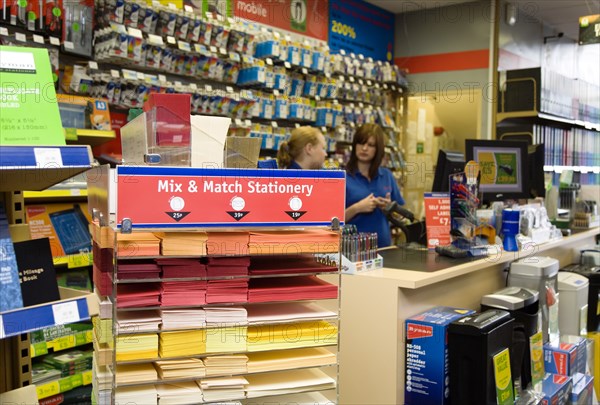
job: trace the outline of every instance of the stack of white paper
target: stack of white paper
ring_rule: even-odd
[[[270,371],[288,370],[296,368],[318,367],[321,366],[331,365],[336,363],[336,355],[325,348],[316,347],[314,348],[309,348],[262,352],[256,353],[249,353],[247,368],[249,373],[254,373]]]
[[[161,322],[161,317],[158,311],[154,310],[148,310],[144,311],[120,311],[117,315],[117,330],[119,334],[129,333],[146,332],[157,331]]]
[[[157,373],[151,362],[143,364],[139,364],[117,365],[116,380],[116,384],[127,384],[143,382],[152,382],[158,379]]]
[[[245,398],[245,391],[249,381],[242,377],[221,377],[223,378],[202,379],[199,383],[204,395],[204,400],[208,402],[217,401],[224,401]]]
[[[204,359],[204,363],[206,367],[206,375],[209,376],[225,375],[242,374],[247,373],[247,368],[248,356],[241,354],[237,355],[211,356]]]
[[[290,303],[280,303],[259,305],[255,304],[251,304],[246,306],[248,314],[248,323],[251,324],[285,322],[299,321],[313,319],[324,319],[337,317],[337,313],[325,309],[314,303],[288,302]]]
[[[162,405],[181,405],[199,403],[203,401],[202,392],[199,386],[194,382],[181,382],[177,383],[161,384],[156,386],[159,398],[159,403]]]
[[[162,380],[188,378],[201,378],[206,376],[206,370],[203,362],[201,359],[189,358],[191,359],[171,360],[158,361],[154,363],[159,376]]]
[[[228,307],[209,307],[205,309],[206,313],[206,323],[208,327],[217,327],[236,326],[247,325],[248,323],[247,310],[243,307],[232,306]]]
[[[272,373],[266,373],[246,376],[249,384],[246,390],[247,398],[253,398],[272,395],[288,394],[305,391],[313,391],[335,388],[335,380],[327,375],[323,371],[316,369],[306,369],[302,370],[297,370]]]
[[[141,386],[116,388],[115,393],[115,403],[122,404],[134,403],[147,405],[158,404],[158,394],[154,385],[143,385]]]
[[[162,319],[162,329],[167,330],[198,328],[202,328],[206,326],[206,314],[204,309],[172,309],[170,310],[162,310],[160,311]]]

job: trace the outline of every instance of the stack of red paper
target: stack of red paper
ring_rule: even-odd
[[[158,306],[160,302],[160,285],[156,283],[149,283],[145,284],[120,284],[117,288],[117,308],[138,307],[143,307]]]
[[[204,278],[207,276],[206,265],[202,264],[198,259],[172,258],[160,258],[155,260],[158,265],[162,267],[162,276],[164,279],[173,278]]]
[[[233,255],[239,256],[248,254],[248,246],[250,235],[248,232],[208,232],[207,253],[209,256],[214,255],[218,256]]]
[[[152,260],[128,260],[124,261],[122,260],[118,262],[117,271],[118,280],[141,279],[156,279],[160,277],[160,267]]]
[[[248,296],[248,279],[239,278],[241,279],[217,280],[209,280],[206,298],[206,303],[216,303],[239,302],[247,302]]]
[[[251,232],[250,236],[249,249],[249,254],[290,254],[313,253],[333,253],[339,251],[339,233],[327,230],[316,230],[289,231]]]
[[[292,274],[306,273],[337,272],[338,270],[336,266],[330,266],[317,262],[313,256],[309,255],[280,255],[276,256],[256,256],[251,258],[251,263],[249,269],[250,275],[269,275]]]
[[[250,264],[250,257],[209,257],[208,260],[207,271],[208,277],[219,277],[240,276],[244,276],[248,275],[248,267]]]
[[[105,272],[112,272],[113,264],[113,257],[114,251],[110,248],[101,248],[98,244],[94,242],[93,245],[93,261],[100,271]]]
[[[179,281],[163,281],[161,289],[161,306],[188,306],[203,305],[207,303],[207,281],[195,281],[191,282]]]
[[[338,292],[338,287],[322,280],[315,276],[300,276],[298,277],[276,278],[262,278],[250,280],[250,284],[248,292],[248,301],[252,303],[259,302],[298,300],[327,299],[333,299],[337,298]]]

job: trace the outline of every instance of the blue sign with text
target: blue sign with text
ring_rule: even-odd
[[[330,0],[329,43],[332,52],[336,53],[343,50],[357,54],[362,54],[366,57],[371,57],[375,60],[392,61],[393,51],[395,16],[394,14],[361,0]]]

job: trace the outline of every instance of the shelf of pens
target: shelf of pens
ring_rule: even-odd
[[[355,225],[349,224],[343,227],[341,241],[341,255],[335,254],[325,254],[317,255],[317,258],[324,263],[338,263],[341,259],[341,272],[347,274],[353,274],[369,270],[379,269],[383,267],[383,258],[377,254],[377,249],[378,245],[377,238],[377,233],[362,233],[358,231]]]

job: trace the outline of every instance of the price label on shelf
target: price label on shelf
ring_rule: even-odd
[[[353,83],[355,82],[355,78],[352,76],[350,76],[349,79],[350,82]]]
[[[60,303],[52,305],[52,310],[54,317],[54,324],[61,325],[78,321],[80,319],[77,301],[68,301],[70,302]]]
[[[178,49],[187,52],[191,52],[191,48],[190,44],[184,41],[179,41],[178,44]]]
[[[273,95],[276,97],[278,97],[280,94],[278,90],[273,90]]]
[[[98,65],[96,61],[89,61],[88,63],[88,67],[93,70],[97,70],[99,69]]]
[[[27,42],[27,39],[25,34],[21,33],[15,33],[15,39],[20,42]]]
[[[56,46],[60,46],[60,39],[56,37],[49,37],[50,44]]]
[[[165,75],[161,74],[159,74],[158,77],[159,82],[164,83],[168,82],[167,81],[167,79]]]
[[[183,85],[181,81],[176,81],[174,82],[175,86],[176,87],[182,87]]]
[[[234,121],[237,127],[238,126],[240,127],[243,126],[243,121],[241,119],[237,118]]]
[[[5,27],[0,27],[0,35],[4,36],[8,36],[9,34],[8,29]]]
[[[176,40],[175,38],[171,36],[167,36],[167,43],[172,45],[176,45]]]
[[[222,47],[220,49],[219,47],[219,52],[223,55],[227,55],[227,51],[226,48]]]
[[[388,89],[388,85],[387,84],[383,84],[383,88],[387,90]]]
[[[226,87],[226,92],[229,93],[233,93],[234,91],[233,87],[229,86]]]
[[[244,121],[246,126],[250,127],[252,124],[252,123],[250,119],[247,119]]]
[[[173,3],[168,3],[168,8],[172,10],[177,10],[177,6]]]
[[[73,42],[67,41],[66,40],[63,44],[65,49],[70,50],[74,50],[74,46]]]
[[[306,68],[302,68],[302,71],[301,69],[302,74],[306,75],[308,74],[308,70]]]
[[[162,37],[157,35],[152,34],[148,34],[148,43],[152,45],[159,46],[165,45]]]
[[[267,65],[272,66],[273,64],[273,60],[270,58],[266,58],[265,61]]]
[[[197,90],[197,86],[196,83],[190,83],[189,85],[192,90]]]
[[[217,49],[216,46],[210,46],[210,51],[214,53],[217,53]]]
[[[120,74],[118,70],[112,69],[111,70],[111,77],[116,78],[120,78]]]
[[[346,51],[343,49],[341,49],[340,52],[341,55],[344,56],[346,55]]]
[[[367,84],[368,86],[372,86],[372,84],[371,80],[367,80]]]
[[[272,121],[271,124],[273,128],[278,128],[278,123],[276,121]]]
[[[212,90],[212,86],[207,84],[204,86],[206,91],[211,92]]]
[[[287,69],[291,69],[291,65],[290,62],[286,61],[285,63],[284,61],[284,67]]]
[[[41,168],[55,168],[63,166],[62,157],[61,153],[59,148],[52,148],[34,148],[34,153],[36,165]]]
[[[193,9],[190,5],[184,5],[184,9],[186,12],[193,13],[194,10]]]
[[[92,258],[91,253],[82,253],[78,254],[72,254],[68,256],[67,267],[70,269],[83,267],[91,265],[93,261]]]
[[[43,36],[34,34],[33,36],[33,40],[35,43],[42,44],[42,46],[45,42],[44,43],[44,38]]]
[[[130,27],[127,28],[128,34],[128,35],[136,38],[143,39],[143,35],[141,30],[136,28]]]

